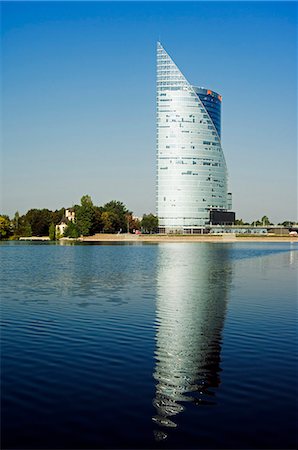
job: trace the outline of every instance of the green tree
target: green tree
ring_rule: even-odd
[[[266,226],[273,225],[270,221],[268,217],[267,216],[263,216],[260,220],[257,220],[251,223],[252,226]]]
[[[32,232],[32,236],[43,236],[48,235],[50,225],[52,221],[52,212],[47,209],[31,209],[25,214],[24,221],[30,225]]]
[[[291,227],[296,224],[295,223],[294,221],[285,221],[284,222],[277,224],[280,226],[287,227]]]
[[[18,211],[17,210],[14,216],[14,219],[12,221],[12,226],[14,235],[17,236],[20,234],[20,216]]]
[[[247,225],[251,225],[247,222],[244,222],[243,219],[236,219],[235,221],[235,225],[240,225],[238,226]]]
[[[94,206],[94,213],[92,226],[90,231],[92,235],[103,231],[103,221],[102,219],[103,207]]]
[[[90,196],[88,195],[84,195],[81,199],[81,204],[80,206],[76,208],[76,223],[81,234],[85,236],[89,235],[94,221],[94,207]]]
[[[32,234],[32,230],[30,225],[27,220],[26,215],[20,216],[18,211],[17,211],[12,221],[12,225],[13,237],[16,239],[20,237],[21,236],[31,236]]]
[[[20,228],[20,235],[18,236],[25,236],[29,237],[32,236],[32,230],[31,226],[26,220],[22,220],[22,224]]]
[[[10,235],[11,231],[11,226],[9,217],[5,215],[0,215],[0,239],[6,238]]]
[[[103,231],[106,233],[115,233],[116,230],[117,232],[119,222],[118,217],[116,213],[112,211],[104,211],[101,216],[101,218],[103,226]]]
[[[120,231],[122,228],[122,231],[127,230],[127,214],[132,214],[122,202],[113,200],[104,205],[103,208],[103,212],[109,212],[114,214],[113,219],[113,225],[114,231]]]
[[[60,223],[65,213],[65,209],[63,208],[59,209],[61,210],[56,210],[52,212],[52,224],[53,222],[55,226],[56,225]]]
[[[263,216],[260,221],[263,226],[265,226],[272,225],[272,224],[267,216]]]
[[[141,222],[141,226],[144,232],[150,233],[154,233],[158,231],[158,217],[151,213],[147,215],[145,214],[144,214]]]
[[[72,238],[77,238],[79,237],[81,233],[79,228],[77,224],[74,222],[70,221],[64,232],[64,236]]]
[[[54,223],[51,223],[49,229],[49,236],[50,240],[55,240],[56,236],[56,232],[55,225]]]

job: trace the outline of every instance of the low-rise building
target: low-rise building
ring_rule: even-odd
[[[62,218],[59,224],[56,225],[56,235],[63,236],[66,229],[70,221],[73,222],[75,221],[75,212],[74,208],[69,208],[65,210],[65,214]]]

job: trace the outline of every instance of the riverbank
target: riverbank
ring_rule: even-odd
[[[83,242],[140,242],[155,243],[162,242],[160,243],[169,242],[216,242],[220,243],[225,242],[294,242],[298,242],[297,236],[272,236],[274,235],[266,236],[235,236],[234,234],[216,235],[161,235],[156,234],[148,235],[120,234],[95,234],[97,235],[78,238],[78,241]]]

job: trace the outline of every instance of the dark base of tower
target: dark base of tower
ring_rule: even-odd
[[[189,235],[208,234],[210,233],[210,227],[206,226],[207,227],[193,228],[188,228],[190,227],[182,228],[175,228],[159,227],[158,229],[158,233],[161,234],[170,234]]]

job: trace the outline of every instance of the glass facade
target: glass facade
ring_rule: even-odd
[[[216,128],[219,137],[221,137],[221,105],[222,97],[213,91],[202,88],[193,87],[194,90],[203,104],[207,111],[213,123]]]
[[[159,218],[159,227],[168,231],[182,230],[186,228],[193,229],[203,227],[210,222],[210,209],[228,210],[227,184],[227,168],[221,145],[221,130],[220,125],[222,97],[213,91],[191,86],[159,42],[157,48],[157,214]]]

